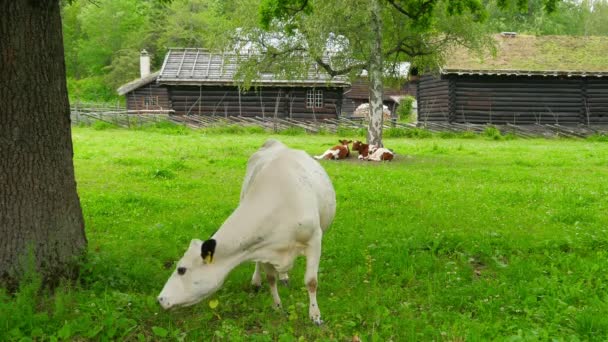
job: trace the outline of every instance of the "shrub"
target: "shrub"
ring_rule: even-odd
[[[420,138],[418,139],[430,138],[433,136],[431,132],[425,129],[419,128],[413,128],[415,129],[410,129],[405,132],[407,132],[406,137],[413,138]]]
[[[501,140],[503,137],[499,129],[493,126],[487,126],[482,134],[488,138],[495,140]]]
[[[409,122],[413,121],[411,116],[413,107],[413,103],[415,100],[415,98],[411,96],[406,96],[400,103],[398,107],[397,108],[397,116],[400,121]]]
[[[142,128],[143,130],[156,132],[158,133],[172,135],[186,135],[191,133],[193,131],[189,128],[169,121],[159,121],[161,122],[156,122],[150,125],[144,126]]]
[[[338,127],[336,132],[336,136],[337,135],[341,137],[366,137],[367,133],[367,129],[365,128],[360,128],[356,129],[354,128]]]
[[[595,134],[588,137],[587,136],[587,140],[591,141],[600,142],[608,142],[608,134]]]
[[[384,129],[383,135],[388,138],[407,137],[408,135],[408,129],[400,128],[386,128],[388,129]]]
[[[284,135],[294,136],[299,135],[304,135],[307,133],[305,129],[300,127],[294,126],[290,126],[292,127],[289,127],[280,131],[279,130],[279,134]]]
[[[117,126],[113,124],[108,122],[96,120],[92,125],[92,128],[96,130],[104,130],[108,129],[117,128]]]
[[[457,137],[464,139],[473,139],[478,137],[478,135],[471,131],[465,131],[457,134]]]

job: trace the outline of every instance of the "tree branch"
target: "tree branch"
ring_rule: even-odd
[[[368,65],[365,63],[359,63],[351,65],[342,69],[336,70],[333,69],[329,64],[324,62],[321,58],[318,57],[314,59],[316,63],[324,69],[330,76],[334,77],[340,75],[344,75],[355,69],[362,69],[366,67]]]

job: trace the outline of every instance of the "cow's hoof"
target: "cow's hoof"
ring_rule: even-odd
[[[257,284],[252,284],[252,289],[254,293],[258,293],[260,290],[262,286]]]
[[[288,287],[289,287],[289,279],[282,279],[280,280],[283,285],[283,286]]]
[[[323,320],[321,320],[320,316],[316,316],[318,317],[311,317],[311,319],[315,325],[320,326],[323,324]]]

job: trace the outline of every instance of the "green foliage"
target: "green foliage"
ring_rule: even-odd
[[[251,134],[261,134],[266,132],[263,127],[255,126],[243,126],[234,124],[236,125],[224,125],[205,128],[200,130],[205,134],[213,135],[226,134],[248,135]]]
[[[285,313],[271,308],[272,300],[267,290],[255,294],[249,288],[253,265],[244,264],[232,272],[221,290],[212,297],[222,303],[212,311],[206,300],[190,308],[162,311],[154,299],[192,238],[208,238],[225,220],[237,204],[248,157],[271,136],[315,156],[336,143],[340,135],[209,134],[198,130],[183,134],[166,134],[162,125],[141,130],[73,128],[74,161],[89,242],[88,256],[77,284],[62,286],[53,294],[43,292],[34,276],[13,296],[0,291],[0,341],[39,340],[183,340],[190,341],[229,340],[276,341],[351,340],[356,335],[365,341],[454,340],[606,340],[608,336],[608,306],[602,299],[608,279],[608,239],[605,200],[608,189],[605,172],[608,149],[597,141],[528,139],[524,140],[386,138],[384,144],[397,152],[396,160],[386,163],[361,162],[354,155],[347,161],[321,161],[336,189],[338,208],[336,219],[323,241],[318,300],[326,324],[319,328],[308,322],[308,298],[303,286],[280,287]],[[304,277],[305,262],[299,259],[290,273],[293,285]]]
[[[307,133],[305,129],[304,128],[292,126],[286,129],[281,130],[279,133],[279,134],[284,135],[289,135],[294,136],[299,135],[303,135]]]
[[[517,6],[500,6],[493,2],[489,2],[487,6],[490,17],[488,24],[489,29],[494,32],[513,31],[529,34],[542,35],[576,35],[581,36],[608,35],[608,21],[605,20],[608,14],[608,1],[604,0],[594,1],[587,0],[579,1],[561,1],[550,3],[548,8],[546,2],[542,0],[527,0],[528,7],[523,10]],[[550,8],[555,9],[554,11],[546,11]]]
[[[340,126],[339,126],[336,131],[336,135],[337,135],[341,137],[356,137],[362,140],[366,137],[367,133],[367,129],[363,128],[359,128],[357,129],[348,127]]]
[[[72,102],[78,101],[97,102],[112,102],[117,100],[117,95],[116,90],[105,84],[102,76],[93,76],[80,79],[68,78],[67,80],[68,94]]]
[[[96,130],[104,130],[116,128],[118,127],[114,124],[104,121],[103,121],[97,120],[99,121],[95,121],[92,125],[92,128]]]
[[[484,129],[483,135],[488,138],[495,140],[500,140],[503,138],[502,134],[499,129],[493,126],[489,126]]]
[[[608,142],[608,135],[604,134],[595,134],[588,137],[587,140],[591,141],[602,142]]]
[[[398,107],[397,108],[397,115],[400,121],[405,122],[410,122],[413,106],[414,100],[415,102],[415,97],[411,96],[407,96],[403,99],[402,99]]]

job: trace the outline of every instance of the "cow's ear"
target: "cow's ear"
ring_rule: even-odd
[[[201,249],[201,256],[205,264],[210,264],[213,262],[213,258],[216,246],[216,240],[212,239],[210,239],[203,242]]]

